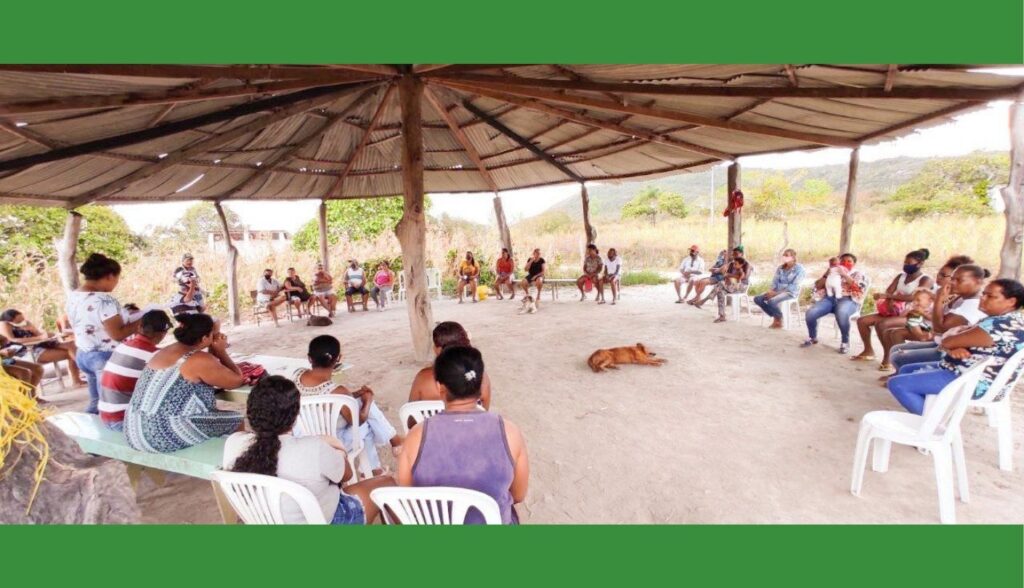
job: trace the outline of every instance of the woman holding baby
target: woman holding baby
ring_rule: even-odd
[[[817,324],[820,319],[829,314],[834,314],[842,337],[839,353],[844,354],[849,353],[850,318],[860,310],[869,285],[867,277],[856,267],[857,259],[852,253],[845,253],[840,256],[837,264],[829,268],[825,275],[815,283],[815,289],[820,292],[820,299],[806,311],[805,320],[808,330],[808,337],[800,346],[806,348],[817,344]]]

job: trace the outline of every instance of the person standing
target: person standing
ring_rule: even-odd
[[[783,315],[779,307],[782,302],[794,299],[799,296],[801,284],[805,276],[805,269],[797,262],[795,249],[787,249],[783,252],[782,263],[777,269],[770,288],[767,292],[754,297],[753,301],[769,316],[774,319],[769,328],[780,329],[783,325]]]
[[[699,253],[699,246],[695,244],[690,247],[688,256],[684,258],[679,267],[680,276],[673,280],[675,290],[677,294],[677,299],[676,303],[680,304],[684,302],[685,298],[682,294],[682,285],[687,283],[687,295],[692,286],[689,286],[693,280],[699,279],[703,274],[705,270],[705,262]]]
[[[205,313],[206,309],[204,295],[200,285],[200,280],[198,272],[194,265],[194,259],[191,253],[186,253],[182,256],[181,265],[174,270],[173,276],[178,286],[178,293],[172,301],[172,304],[182,304],[188,296],[188,303],[194,307],[194,312]]]

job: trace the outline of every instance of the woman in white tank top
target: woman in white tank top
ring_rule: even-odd
[[[860,317],[857,321],[857,327],[864,345],[863,351],[851,359],[858,361],[875,361],[875,354],[872,344],[871,332],[873,328],[881,341],[881,334],[890,329],[902,327],[906,325],[906,317],[900,316],[905,305],[913,299],[914,292],[921,288],[932,288],[933,280],[923,272],[923,265],[929,256],[929,251],[923,248],[908,253],[905,258],[902,272],[891,282],[885,292],[877,292],[873,294],[876,305],[876,312]],[[891,369],[883,363],[879,369],[886,370]]]

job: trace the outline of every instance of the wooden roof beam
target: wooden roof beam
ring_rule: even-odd
[[[890,64],[888,68],[887,72],[885,76],[885,80],[883,90],[888,93],[892,91],[894,82],[895,76],[898,70],[898,64]]]
[[[468,137],[455,120],[447,109],[429,86],[425,86],[423,90],[425,97],[444,120],[455,137],[476,167],[491,191],[497,193],[499,189],[494,179],[482,160],[479,154]]]
[[[792,87],[799,87],[799,80],[796,73],[795,67],[791,64],[784,64],[784,70],[787,76]]]
[[[331,185],[324,197],[327,198],[335,197],[341,194],[345,178],[349,175],[359,157],[369,142],[370,137],[375,130],[379,123],[388,101],[395,87],[393,84],[389,84],[387,89],[381,99],[372,117],[367,128],[346,164],[337,180]]]
[[[193,79],[210,78],[252,80],[264,80],[299,79],[313,82],[330,84],[363,82],[382,77],[378,74],[348,71],[343,69],[318,66],[242,65],[219,66],[215,65],[142,64],[0,64],[0,71],[9,71],[35,73],[55,73],[136,77]]]

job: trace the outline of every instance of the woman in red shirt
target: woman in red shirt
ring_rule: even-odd
[[[510,299],[514,300],[515,296],[514,285],[514,263],[507,248],[503,248],[500,256],[496,263],[496,275],[495,288],[498,300],[503,300],[502,291],[502,285],[504,284],[508,286],[511,293]]]

